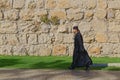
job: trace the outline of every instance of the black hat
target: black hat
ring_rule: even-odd
[[[78,26],[74,26],[73,29],[79,30]]]

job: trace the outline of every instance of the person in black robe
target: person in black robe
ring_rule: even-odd
[[[81,34],[79,28],[78,30],[78,26],[74,26],[73,29],[73,33],[75,34],[74,41],[74,46],[73,59],[71,66],[68,68],[71,70],[75,69],[77,67],[86,67],[86,70],[89,70],[90,65],[92,65],[92,61],[88,54],[89,53],[85,50],[83,42],[83,38]]]

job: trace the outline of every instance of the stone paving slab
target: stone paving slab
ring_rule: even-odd
[[[93,70],[88,72],[81,70],[76,70],[72,71],[68,70],[49,70],[33,69],[0,69],[0,80],[120,80],[120,71],[99,71],[99,70],[97,71]]]

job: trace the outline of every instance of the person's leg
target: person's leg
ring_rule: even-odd
[[[77,55],[75,54],[73,54],[73,60],[71,66],[68,68],[71,70],[75,69],[77,60]]]
[[[85,68],[86,71],[90,70],[90,63],[89,61],[86,65],[86,70]]]

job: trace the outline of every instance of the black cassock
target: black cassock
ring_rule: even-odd
[[[85,50],[83,42],[83,38],[80,32],[79,32],[75,35],[74,42],[74,48],[73,57],[73,61],[71,66],[74,67],[82,67],[86,66],[86,67],[90,65],[92,65],[92,61],[88,54],[89,53]]]

